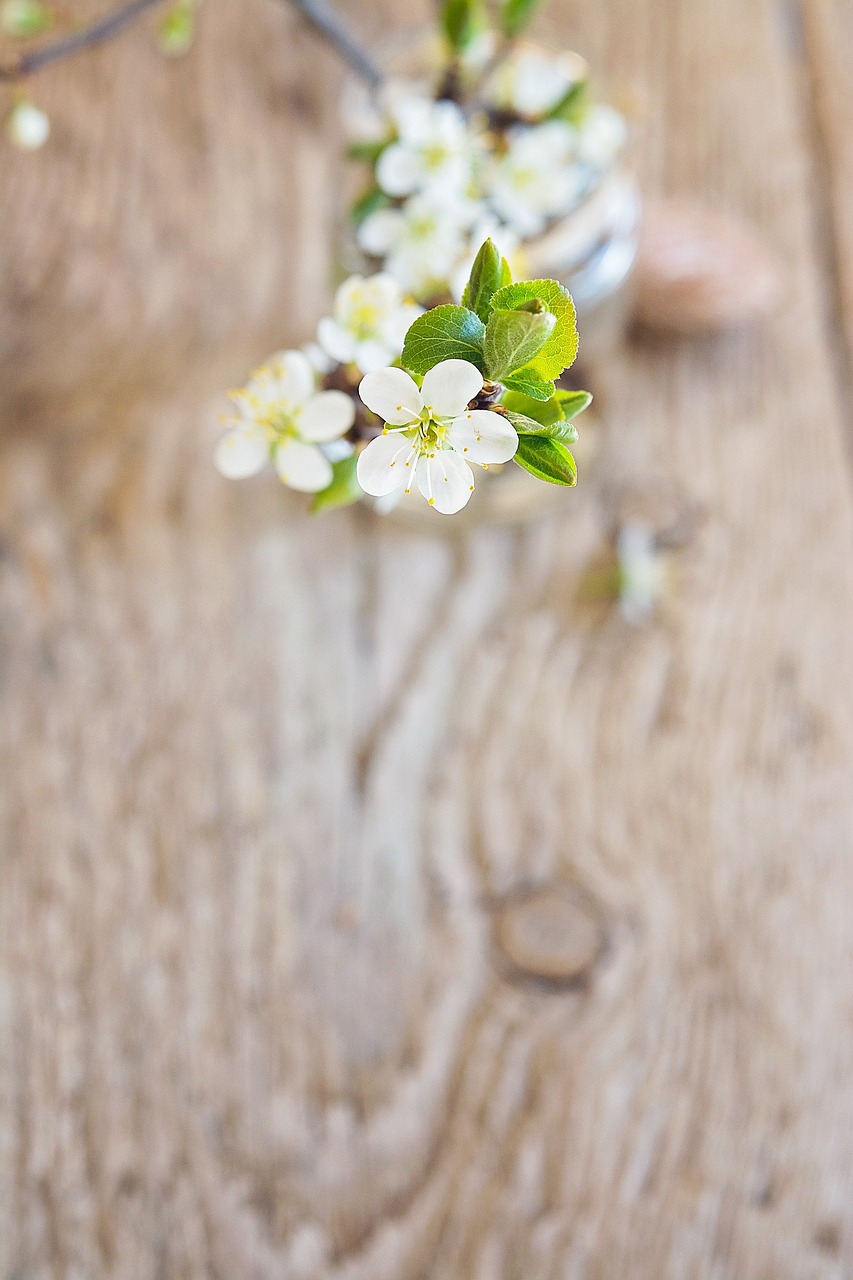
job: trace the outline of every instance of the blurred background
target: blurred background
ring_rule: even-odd
[[[853,1275],[853,706],[850,433],[853,386],[853,6],[849,0],[548,0],[535,36],[585,55],[604,94],[626,112],[647,212],[645,322],[583,370],[594,401],[595,462],[542,518],[446,535],[386,523],[361,507],[314,520],[270,475],[232,486],[210,464],[224,393],[270,350],[308,339],[329,305],[340,186],[342,65],[280,0],[206,0],[187,56],[163,58],[152,13],[116,40],[45,70],[27,86],[52,121],[50,141],[26,155],[4,143],[0,163],[0,1235],[1,1280],[175,1280],[194,1277],[264,1280],[834,1280]],[[368,48],[431,20],[428,1],[340,4]],[[655,593],[637,612],[618,599],[620,531],[640,523],[652,541]],[[663,293],[667,245],[694,240],[711,215],[699,278]],[[748,281],[778,263],[778,305],[756,322]],[[693,324],[722,294],[752,323]],[[107,11],[73,0],[69,22]]]

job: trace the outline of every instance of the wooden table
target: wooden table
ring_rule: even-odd
[[[275,5],[205,7],[200,44],[185,64],[162,64],[143,31],[37,82],[55,120],[54,144],[36,157],[2,156],[4,429],[0,443],[0,853],[0,1275],[3,1280],[422,1280],[836,1280],[853,1275],[853,534],[848,443],[853,386],[853,4],[842,0],[554,0],[550,29],[589,55],[641,108],[639,159],[647,192],[692,197],[755,219],[788,266],[787,304],[768,326],[723,340],[637,342],[595,376],[605,440],[600,467],[552,518],[519,530],[481,530],[459,541],[401,533],[357,511],[314,522],[269,479],[228,486],[208,463],[220,390],[275,344],[305,336],[325,269],[336,69]],[[625,493],[699,513],[660,618],[636,629],[586,591]],[[397,5],[362,5],[360,21],[377,32]]]

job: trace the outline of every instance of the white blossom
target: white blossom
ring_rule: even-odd
[[[343,364],[355,364],[363,374],[387,365],[399,357],[407,330],[422,312],[422,308],[406,301],[398,282],[386,272],[366,278],[352,276],[340,286],[336,294],[332,316],[323,318],[318,325],[317,335],[320,346],[333,360]]]
[[[521,238],[537,236],[552,218],[568,213],[582,192],[586,178],[583,169],[575,163],[577,132],[573,127],[561,121],[553,121],[541,125],[515,130],[510,137],[506,152],[494,159],[487,173],[488,194],[495,211]]]
[[[577,154],[580,162],[596,170],[605,170],[612,164],[627,142],[628,130],[624,117],[612,107],[605,105],[597,105],[591,109],[583,121],[579,129]]]
[[[515,55],[502,61],[490,79],[487,89],[490,99],[499,107],[531,120],[540,119],[548,114],[566,95],[576,81],[569,65],[532,46],[522,46]]]
[[[376,164],[376,178],[381,189],[394,198],[432,189],[443,193],[464,191],[470,180],[472,165],[472,143],[464,116],[457,105],[448,101],[433,102],[425,98],[406,98],[395,103],[392,112],[398,135],[397,140],[383,150]]]
[[[483,378],[478,369],[467,361],[452,359],[441,362],[426,374],[420,389],[408,373],[399,368],[380,369],[365,376],[359,389],[364,404],[387,424],[382,435],[369,443],[359,456],[357,466],[358,482],[367,493],[380,498],[402,488],[408,494],[414,482],[428,503],[444,514],[453,514],[466,505],[475,486],[469,462],[485,467],[509,461],[517,451],[518,437],[513,427],[502,415],[491,410],[467,407],[483,387]]]
[[[377,210],[365,219],[358,231],[358,242],[365,254],[382,259],[384,268],[406,292],[417,298],[425,298],[445,290],[457,264],[466,249],[469,230],[478,215],[478,205],[468,200],[442,198],[432,194],[421,194],[408,199],[401,207]]]
[[[320,446],[339,439],[353,424],[356,408],[351,397],[340,391],[316,391],[316,374],[303,351],[292,350],[279,353],[253,375],[246,387],[230,393],[237,410],[229,428],[217,445],[214,460],[219,471],[228,478],[243,478],[256,474],[270,458],[281,480],[291,488],[306,492],[318,492],[327,487],[332,479],[332,464]]]
[[[36,150],[46,142],[50,134],[50,121],[46,113],[29,101],[21,100],[13,107],[6,119],[5,130],[8,139],[18,148],[24,150]]]

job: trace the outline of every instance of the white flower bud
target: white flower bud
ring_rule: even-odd
[[[23,150],[36,150],[45,143],[50,133],[50,122],[48,116],[31,102],[21,101],[13,107],[6,120],[5,129],[7,138],[17,147]]]

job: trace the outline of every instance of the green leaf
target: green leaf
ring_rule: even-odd
[[[575,308],[568,290],[554,280],[536,280],[513,284],[499,290],[492,299],[492,308],[497,309],[517,309],[527,303],[539,299],[556,318],[556,323],[550,336],[541,350],[531,362],[531,366],[543,379],[552,381],[560,376],[565,369],[571,365],[577,355],[578,343]]]
[[[462,305],[475,312],[484,323],[488,320],[491,300],[496,291],[511,282],[511,272],[508,264],[490,238],[481,247],[474,261],[462,298]]]
[[[484,373],[483,347],[486,332],[482,321],[473,311],[461,306],[443,305],[426,312],[414,322],[407,332],[402,353],[402,366],[414,374],[423,375],[440,362],[450,359],[467,360]]]
[[[547,401],[542,401],[520,392],[511,390],[504,393],[501,402],[508,411],[523,415],[545,425],[563,421],[563,414],[556,395]]]
[[[161,23],[159,36],[161,50],[169,56],[180,56],[186,53],[191,46],[195,35],[197,0],[175,0],[164,16]]]
[[[360,161],[375,164],[382,152],[389,144],[389,139],[378,140],[370,140],[354,141],[347,146],[347,158],[353,161]]]
[[[538,313],[525,310],[493,309],[487,323],[484,348],[487,376],[494,381],[500,381],[507,376],[528,365],[547,342],[556,324],[556,317],[544,310]]]
[[[575,462],[570,452],[561,443],[535,435],[519,435],[519,444],[514,458],[517,463],[537,478],[547,482],[572,487],[577,483],[577,472]]]
[[[586,113],[589,83],[585,80],[580,80],[570,86],[564,95],[547,114],[546,119],[551,120],[562,120],[572,124],[578,124]]]
[[[556,398],[563,416],[567,420],[571,420],[583,413],[592,403],[593,397],[590,393],[582,390],[571,391],[558,388],[556,392]]]
[[[549,401],[555,394],[555,385],[553,381],[546,380],[536,369],[528,365],[502,380],[505,387],[509,390],[517,391],[537,400],[542,401]]]
[[[506,417],[512,424],[520,436],[535,437],[558,441],[565,444],[575,443],[579,437],[575,426],[561,419],[547,424],[540,423],[534,419],[512,411],[508,411]]]
[[[501,23],[504,34],[511,38],[515,38],[531,20],[541,0],[505,0],[501,16]]]
[[[313,513],[349,505],[357,501],[364,495],[358,483],[356,474],[357,456],[354,454],[332,463],[333,478],[327,488],[315,494],[310,508]]]
[[[51,27],[53,19],[46,7],[37,0],[5,0],[0,7],[0,27],[5,34],[20,39],[30,38],[42,34]]]
[[[441,11],[441,26],[452,48],[457,52],[464,52],[472,42],[479,29],[478,0],[444,0]]]
[[[350,212],[350,217],[355,226],[360,226],[372,213],[388,204],[389,200],[385,193],[377,186],[372,186],[359,197],[352,206]]]

